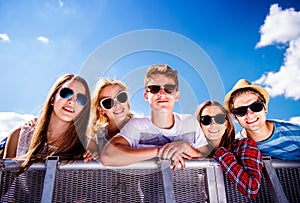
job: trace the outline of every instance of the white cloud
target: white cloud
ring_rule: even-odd
[[[19,114],[12,112],[0,112],[0,139],[4,137],[8,136],[9,132],[10,132],[17,127],[23,123],[34,118],[34,116],[29,114]]]
[[[48,44],[49,41],[48,38],[42,36],[39,36],[38,38],[37,36],[37,40],[43,43]]]
[[[257,48],[278,43],[286,43],[292,40],[299,38],[300,34],[300,12],[295,11],[293,8],[283,10],[276,4],[275,4],[270,7],[270,12],[268,16],[266,18],[263,25],[260,27],[260,31],[261,35],[260,41],[256,46]]]
[[[63,1],[62,0],[58,0],[59,7],[63,7],[64,5]]]
[[[135,116],[133,117],[140,118],[145,117],[143,113],[132,111],[130,112]]]
[[[256,47],[258,48],[269,45],[287,44],[288,46],[284,55],[284,60],[283,64],[278,72],[270,72],[266,73],[260,78],[253,83],[258,84],[266,87],[269,92],[271,96],[283,95],[288,98],[292,98],[296,100],[300,99],[300,88],[296,88],[300,86],[300,12],[295,11],[293,8],[282,10],[276,3],[270,7],[270,14],[266,18],[264,24],[260,29],[261,37],[260,42],[257,43]]]
[[[2,34],[0,34],[0,39],[4,42],[10,42],[10,39],[8,35],[4,33]]]
[[[290,122],[297,123],[295,124],[300,124],[300,116],[298,117],[292,117],[290,120]]]

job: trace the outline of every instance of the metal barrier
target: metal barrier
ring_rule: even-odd
[[[291,162],[268,159],[264,160],[264,165],[263,180],[259,194],[257,198],[251,201],[242,195],[224,174],[219,164],[214,159],[201,159],[186,161],[186,170],[177,169],[177,171],[172,171],[168,160],[163,160],[155,159],[134,164],[124,167],[104,167],[101,163],[94,161],[86,163],[81,161],[65,162],[59,161],[58,157],[49,157],[45,164],[41,163],[33,164],[26,172],[16,177],[16,172],[20,165],[20,163],[10,160],[0,160],[0,180],[1,184],[0,187],[1,202],[41,202],[43,203],[58,202],[165,202],[169,203],[178,202],[269,202],[299,202],[300,198],[300,162]]]

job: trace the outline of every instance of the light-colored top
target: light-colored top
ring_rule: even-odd
[[[174,113],[174,118],[175,122],[171,129],[163,129],[159,128],[153,124],[150,117],[138,118],[131,118],[127,124],[121,129],[119,135],[125,138],[128,142],[132,148],[143,148],[160,147],[167,143],[175,141],[185,141],[195,148],[198,148],[208,144],[198,122],[194,116],[187,114],[182,114]]]
[[[263,156],[269,156],[276,159],[289,160],[300,160],[300,125],[299,125],[285,121],[279,120],[270,120],[275,123],[274,124],[273,134],[266,140],[258,142],[256,142]],[[237,135],[238,137],[242,137],[241,133],[240,131]]]
[[[21,128],[18,141],[16,152],[16,157],[23,156],[27,153],[33,136],[34,129],[35,128],[28,125],[23,125]],[[55,147],[46,143],[45,143],[43,147],[39,153],[41,154],[45,154],[49,152],[51,152],[57,149],[57,147]]]

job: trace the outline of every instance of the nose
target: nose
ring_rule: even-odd
[[[164,87],[160,87],[159,95],[160,94],[167,94],[165,91]]]
[[[69,98],[68,98],[67,102],[70,104],[74,104],[75,101],[76,103],[76,99],[75,95],[73,95]]]
[[[245,116],[250,115],[256,112],[253,112],[248,106],[247,111],[247,112]]]

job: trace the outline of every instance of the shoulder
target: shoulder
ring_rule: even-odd
[[[197,120],[193,115],[189,114],[182,114],[176,113],[174,112],[175,121],[176,120],[183,122],[197,122]]]

